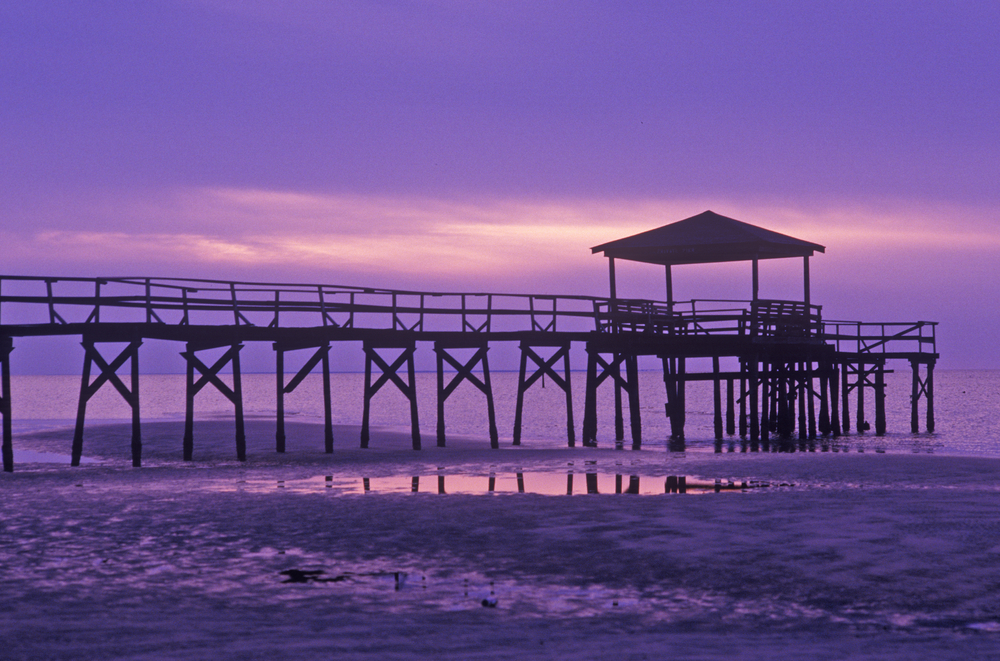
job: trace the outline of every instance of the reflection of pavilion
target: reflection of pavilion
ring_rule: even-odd
[[[886,360],[908,359],[913,373],[911,428],[918,432],[918,401],[926,398],[927,431],[933,431],[933,367],[936,360],[933,323],[879,324],[824,321],[810,294],[810,256],[826,248],[707,211],[690,218],[592,248],[593,253],[603,253],[609,260],[610,301],[600,316],[608,332],[586,345],[589,356],[583,443],[596,444],[596,389],[609,377],[615,385],[616,439],[623,440],[622,393],[628,394],[633,447],[641,443],[636,362],[639,355],[654,355],[662,360],[672,447],[684,448],[684,385],[691,380],[712,380],[714,387],[714,419],[717,450],[723,438],[722,382],[726,384],[726,433],[736,434],[735,405],[739,405],[739,434],[754,449],[769,449],[771,433],[779,437],[778,449],[791,449],[797,421],[799,445],[820,435],[838,436],[850,429],[849,396],[853,390],[857,396],[857,430],[868,430],[865,414],[865,388],[874,389],[876,434],[886,432],[884,399]],[[672,270],[673,266],[746,261],[752,264],[751,301],[674,301]],[[616,258],[665,266],[665,304],[618,297],[615,267]],[[759,299],[759,260],[803,258],[803,295],[801,301]],[[711,373],[689,372],[687,360],[693,358],[711,358]],[[722,372],[721,359],[738,360],[739,370]],[[926,377],[920,376],[920,365],[924,365]]]

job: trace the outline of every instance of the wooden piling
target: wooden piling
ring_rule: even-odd
[[[741,358],[740,363],[740,391],[739,404],[739,434],[742,440],[746,441],[748,432],[747,405],[748,392],[747,387],[747,377],[748,369],[746,360]]]
[[[875,393],[876,419],[876,436],[883,436],[886,432],[885,390],[885,364],[884,360],[879,362],[875,366],[875,385],[874,389]]]
[[[819,379],[820,389],[820,408],[818,424],[818,431],[821,436],[828,436],[831,432],[830,407],[830,398],[832,387],[832,382],[829,365],[823,363],[820,367]]]
[[[806,400],[806,404],[808,417],[808,438],[814,441],[817,437],[817,423],[815,403],[816,395],[814,388],[815,382],[815,372],[812,361],[804,363],[804,374],[805,386],[803,389],[803,396]]]
[[[630,415],[630,427],[632,439],[632,449],[637,450],[641,449],[642,438],[641,437],[641,411],[639,399],[639,393],[638,370],[637,366],[638,360],[636,355],[628,355],[626,359],[627,383],[627,389],[629,401]]]
[[[735,408],[734,379],[731,377],[726,380],[727,385],[726,394],[727,401],[726,416],[726,432],[729,437],[734,436],[736,432],[735,419]]]
[[[830,393],[829,397],[830,407],[830,414],[831,434],[835,439],[841,435],[841,425],[839,411],[839,392],[840,374],[836,363],[832,363],[830,366],[831,371],[829,381]]]
[[[842,409],[842,433],[847,434],[850,430],[850,414],[849,399],[850,395],[849,376],[850,367],[848,362],[844,362],[841,367],[841,377],[840,381],[841,385]]]
[[[934,361],[927,362],[926,391],[926,432],[933,433],[935,428],[934,407],[934,394],[933,381]]]
[[[13,340],[9,337],[0,337],[0,390],[0,416],[2,416],[2,451],[3,471],[8,472],[13,472],[14,461],[13,456],[11,406],[10,355],[13,349]]]
[[[857,376],[856,393],[857,397],[856,428],[859,435],[867,430],[868,424],[866,420],[865,409],[865,398],[864,394],[867,381],[867,369],[863,363],[859,362],[857,365]]]
[[[714,420],[714,429],[716,441],[723,441],[723,420],[722,401],[720,371],[720,361],[718,356],[713,356],[713,378]]]
[[[751,358],[749,365],[749,377],[748,382],[750,401],[750,435],[751,451],[755,452],[759,450],[761,428],[759,412],[760,413],[758,387],[759,375],[758,358],[755,356]]]

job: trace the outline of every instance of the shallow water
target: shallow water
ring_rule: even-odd
[[[645,449],[616,451],[603,435],[600,449],[565,448],[562,392],[552,388],[530,392],[523,446],[488,450],[482,394],[466,393],[465,407],[448,408],[449,448],[434,447],[434,417],[422,417],[425,451],[409,450],[407,406],[390,400],[379,405],[371,450],[357,449],[357,427],[338,427],[334,455],[322,453],[321,408],[303,398],[289,426],[289,453],[274,454],[271,375],[248,378],[248,462],[234,461],[231,409],[199,400],[194,463],[181,461],[178,402],[183,392],[183,377],[143,378],[145,468],[130,468],[124,407],[94,398],[83,445],[96,461],[81,468],[34,462],[69,448],[71,414],[25,395],[74,403],[76,379],[23,377],[18,439],[19,469],[0,478],[0,589],[12,607],[0,610],[5,659],[380,658],[660,658],[667,652],[689,658],[989,658],[1000,644],[1000,461],[992,419],[1000,378],[993,372],[938,374],[938,432],[910,435],[908,401],[890,398],[889,434],[817,441],[815,451],[785,455],[743,452],[737,437],[714,453],[710,391],[689,395],[688,451],[667,453],[654,387],[644,405]],[[360,423],[360,375],[343,377],[334,422]],[[512,417],[498,385],[498,413]]]
[[[907,369],[888,374],[886,406],[888,432],[885,436],[851,433],[815,446],[818,451],[958,454],[968,456],[1000,456],[1000,371],[936,371],[935,376],[935,433],[925,432],[925,401],[919,404],[921,433],[910,434],[910,376]],[[12,378],[13,423],[16,432],[31,432],[74,424],[80,381],[74,376],[16,376]],[[545,388],[538,384],[526,393],[522,442],[559,448],[567,444],[565,395],[550,383]],[[139,381],[143,422],[183,420],[184,375],[143,375]],[[445,420],[448,435],[487,438],[488,427],[485,397],[470,384],[464,383],[446,401]],[[689,383],[687,397],[686,450],[694,452],[715,450],[711,384],[704,382]],[[665,396],[660,372],[640,372],[642,433],[644,445],[665,448],[670,429],[664,413]],[[364,378],[363,374],[332,374],[333,424],[338,425],[361,425]],[[313,373],[286,400],[286,420],[323,423],[322,379]],[[268,374],[243,375],[244,406],[247,419],[273,419],[275,410],[275,376]],[[498,371],[492,376],[501,444],[511,444],[518,374]],[[409,430],[409,404],[399,392],[386,387],[373,399],[372,424],[386,429]],[[421,431],[425,446],[436,439],[436,374],[419,372],[416,376]],[[129,410],[115,390],[105,386],[88,404],[87,425],[131,419]],[[196,398],[195,413],[198,420],[232,420],[233,406],[219,393],[207,388]],[[613,391],[606,386],[599,391],[598,444],[614,445]],[[576,440],[581,438],[585,373],[573,373],[574,393],[573,415]],[[742,451],[739,436],[725,439],[722,451]],[[632,445],[626,397],[625,416],[625,447]],[[869,391],[866,407],[871,413],[875,406]],[[856,399],[852,395],[851,424],[853,430]]]

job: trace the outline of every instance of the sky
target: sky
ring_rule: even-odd
[[[826,246],[811,262],[812,298],[826,318],[871,321],[936,321],[943,368],[1000,368],[1000,327],[994,320],[1000,287],[1000,3],[967,1],[695,2],[479,0],[188,0],[102,1],[14,0],[0,5],[0,235],[4,274],[63,276],[170,276],[314,282],[406,289],[607,295],[607,265],[590,247],[695,215],[706,209]],[[750,298],[750,265],[679,267],[674,272],[675,298]],[[619,264],[619,295],[663,299],[662,268]],[[761,296],[801,296],[801,262],[761,264]]]

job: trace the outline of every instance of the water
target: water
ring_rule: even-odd
[[[665,398],[659,372],[640,374],[644,450],[615,452],[611,388],[600,391],[598,449],[566,448],[565,394],[550,383],[527,393],[522,449],[510,450],[518,375],[493,374],[502,450],[489,451],[485,397],[466,383],[446,402],[447,433],[472,437],[474,445],[436,449],[436,374],[417,374],[421,431],[427,452],[358,451],[356,439],[338,438],[334,455],[291,450],[281,462],[262,443],[245,464],[232,460],[227,430],[226,460],[200,459],[197,427],[194,463],[180,461],[176,446],[135,470],[123,459],[75,467],[30,463],[0,477],[0,590],[15,607],[0,612],[1,657],[16,659],[380,658],[659,658],[665,654],[706,659],[802,658],[961,659],[994,657],[1000,643],[1000,496],[999,371],[936,372],[936,432],[910,434],[909,373],[888,375],[887,436],[849,434],[827,445],[828,452],[775,454],[714,451],[711,384],[693,382],[688,390],[687,452],[666,452]],[[78,398],[79,378],[18,376],[11,384],[16,451],[31,451],[29,433],[71,428]],[[183,420],[184,376],[143,374],[140,385],[143,420],[154,437],[154,422]],[[275,404],[274,375],[244,375],[245,411],[262,437],[271,433]],[[108,386],[89,403],[86,449],[97,444],[100,422],[127,423],[120,439],[126,447],[130,410]],[[334,374],[333,423],[360,425],[364,375]],[[288,421],[323,423],[321,379],[311,375],[286,401]],[[388,387],[374,399],[372,425],[409,432],[409,403]],[[232,420],[232,404],[208,388],[197,398],[196,417],[202,421]],[[584,374],[573,373],[575,430],[580,438]],[[21,461],[42,462],[45,456],[21,454]]]
[[[848,434],[826,445],[832,451],[914,453],[1000,457],[1000,371],[936,371],[935,376],[935,433],[910,433],[910,376],[907,369],[887,375],[886,409],[888,433],[884,436]],[[12,418],[15,432],[35,431],[73,425],[80,384],[76,376],[16,376],[12,378]],[[544,388],[539,381],[525,396],[522,443],[536,447],[559,447],[567,444],[565,393],[549,381]],[[184,375],[141,375],[140,396],[142,421],[184,419]],[[485,397],[469,383],[463,383],[446,401],[445,415],[447,434],[488,438],[488,421]],[[686,437],[688,452],[712,451],[714,447],[713,396],[710,382],[688,383]],[[646,447],[663,447],[670,431],[663,408],[666,401],[660,371],[640,372],[640,398],[643,442]],[[364,375],[353,373],[331,374],[333,422],[339,425],[361,425]],[[323,423],[322,383],[319,375],[312,374],[285,398],[286,420]],[[248,374],[243,376],[244,407],[247,418],[272,419],[276,411],[275,378],[272,374]],[[410,429],[409,402],[390,385],[383,388],[373,400],[371,425],[398,430]],[[497,420],[502,445],[511,443],[517,388],[517,373],[497,372],[492,374]],[[437,430],[436,374],[416,373],[421,435],[432,442]],[[88,403],[87,424],[130,420],[131,412],[116,391],[107,385]],[[232,419],[233,407],[227,399],[209,386],[195,398],[196,419]],[[598,443],[605,446],[614,445],[613,391],[608,383],[599,390]],[[585,372],[572,373],[574,429],[579,443],[583,416]],[[630,445],[629,414],[625,397],[625,440]],[[738,436],[725,442],[724,449],[740,450]],[[874,400],[869,391],[865,408],[873,416]],[[921,430],[925,429],[925,401],[920,401]],[[851,424],[853,429],[855,400],[852,393]],[[231,375],[221,377],[231,385]]]

